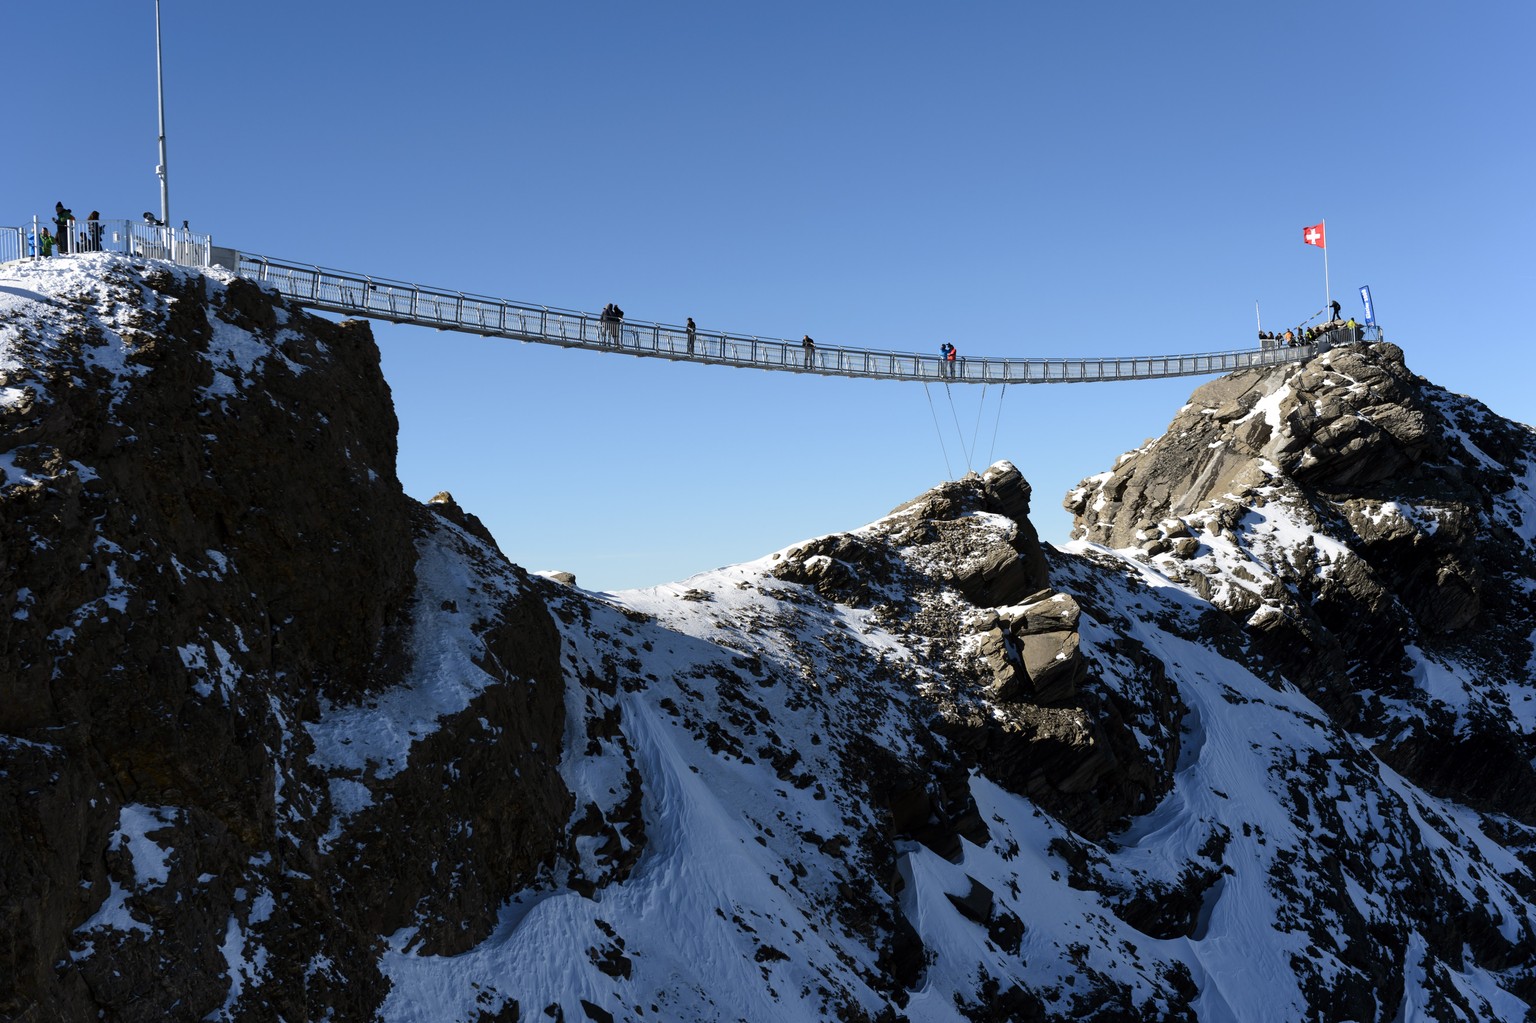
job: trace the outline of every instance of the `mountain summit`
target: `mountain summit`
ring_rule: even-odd
[[[1166,433],[1069,494],[1078,538],[1060,551],[1041,544],[1029,519],[1032,489],[1012,463],[938,486],[871,523],[667,586],[607,595],[524,572],[450,495],[415,503],[395,480],[395,417],[368,324],[311,317],[241,279],[109,255],[0,267],[0,915],[0,1018],[142,1020],[1269,1020],[1526,1019],[1536,998],[1532,788],[1536,435],[1413,375],[1392,345],[1349,346],[1297,366],[1238,374],[1200,388]]]

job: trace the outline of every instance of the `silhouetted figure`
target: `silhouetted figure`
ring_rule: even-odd
[[[686,323],[686,331],[687,351],[691,356],[695,352],[696,326],[692,317],[688,317]]]
[[[803,336],[802,347],[804,351],[804,366],[808,369],[813,368],[814,358],[814,340],[807,334]]]
[[[1341,316],[1341,304],[1336,300],[1332,300],[1330,303],[1332,321],[1338,321]]]
[[[623,312],[615,303],[608,303],[602,310],[600,318],[600,336],[602,340],[615,346],[619,346]]]
[[[87,218],[87,251],[101,251],[102,229],[99,211],[92,211]]]

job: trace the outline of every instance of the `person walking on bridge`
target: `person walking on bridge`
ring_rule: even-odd
[[[807,334],[803,336],[802,347],[804,351],[804,366],[807,370],[813,368],[814,356],[814,340]]]

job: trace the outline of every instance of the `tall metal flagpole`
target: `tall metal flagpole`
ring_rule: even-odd
[[[1330,313],[1332,308],[1331,297],[1331,288],[1329,282],[1327,238],[1326,219],[1322,220],[1323,230],[1323,248],[1325,255],[1325,305],[1324,310]]]
[[[156,53],[157,69],[157,84],[159,111],[159,163],[155,170],[160,182],[161,202],[160,220],[162,224],[169,224],[167,160],[165,122],[165,111],[161,49],[160,0],[155,0]]]

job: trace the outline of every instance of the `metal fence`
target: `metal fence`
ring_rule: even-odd
[[[98,251],[121,253],[147,258],[164,259],[192,266],[208,266],[211,262],[212,245],[210,235],[195,233],[186,228],[177,228],[133,220],[77,220],[67,228],[67,240],[62,246],[56,238],[51,253],[56,256]],[[41,257],[43,231],[54,232],[53,220],[39,218],[32,223],[13,228],[0,228],[0,261]]]
[[[710,364],[862,378],[965,383],[1016,383],[1091,382],[1221,374],[1236,370],[1297,362],[1348,339],[1344,328],[1328,333],[1313,345],[1176,355],[1093,358],[1027,358],[961,357],[951,363],[936,355],[812,344],[809,348],[800,341],[700,330],[690,333],[684,326],[626,320],[616,323],[590,312],[535,305],[240,253],[236,273],[269,285],[297,303],[318,310],[518,340]]]

